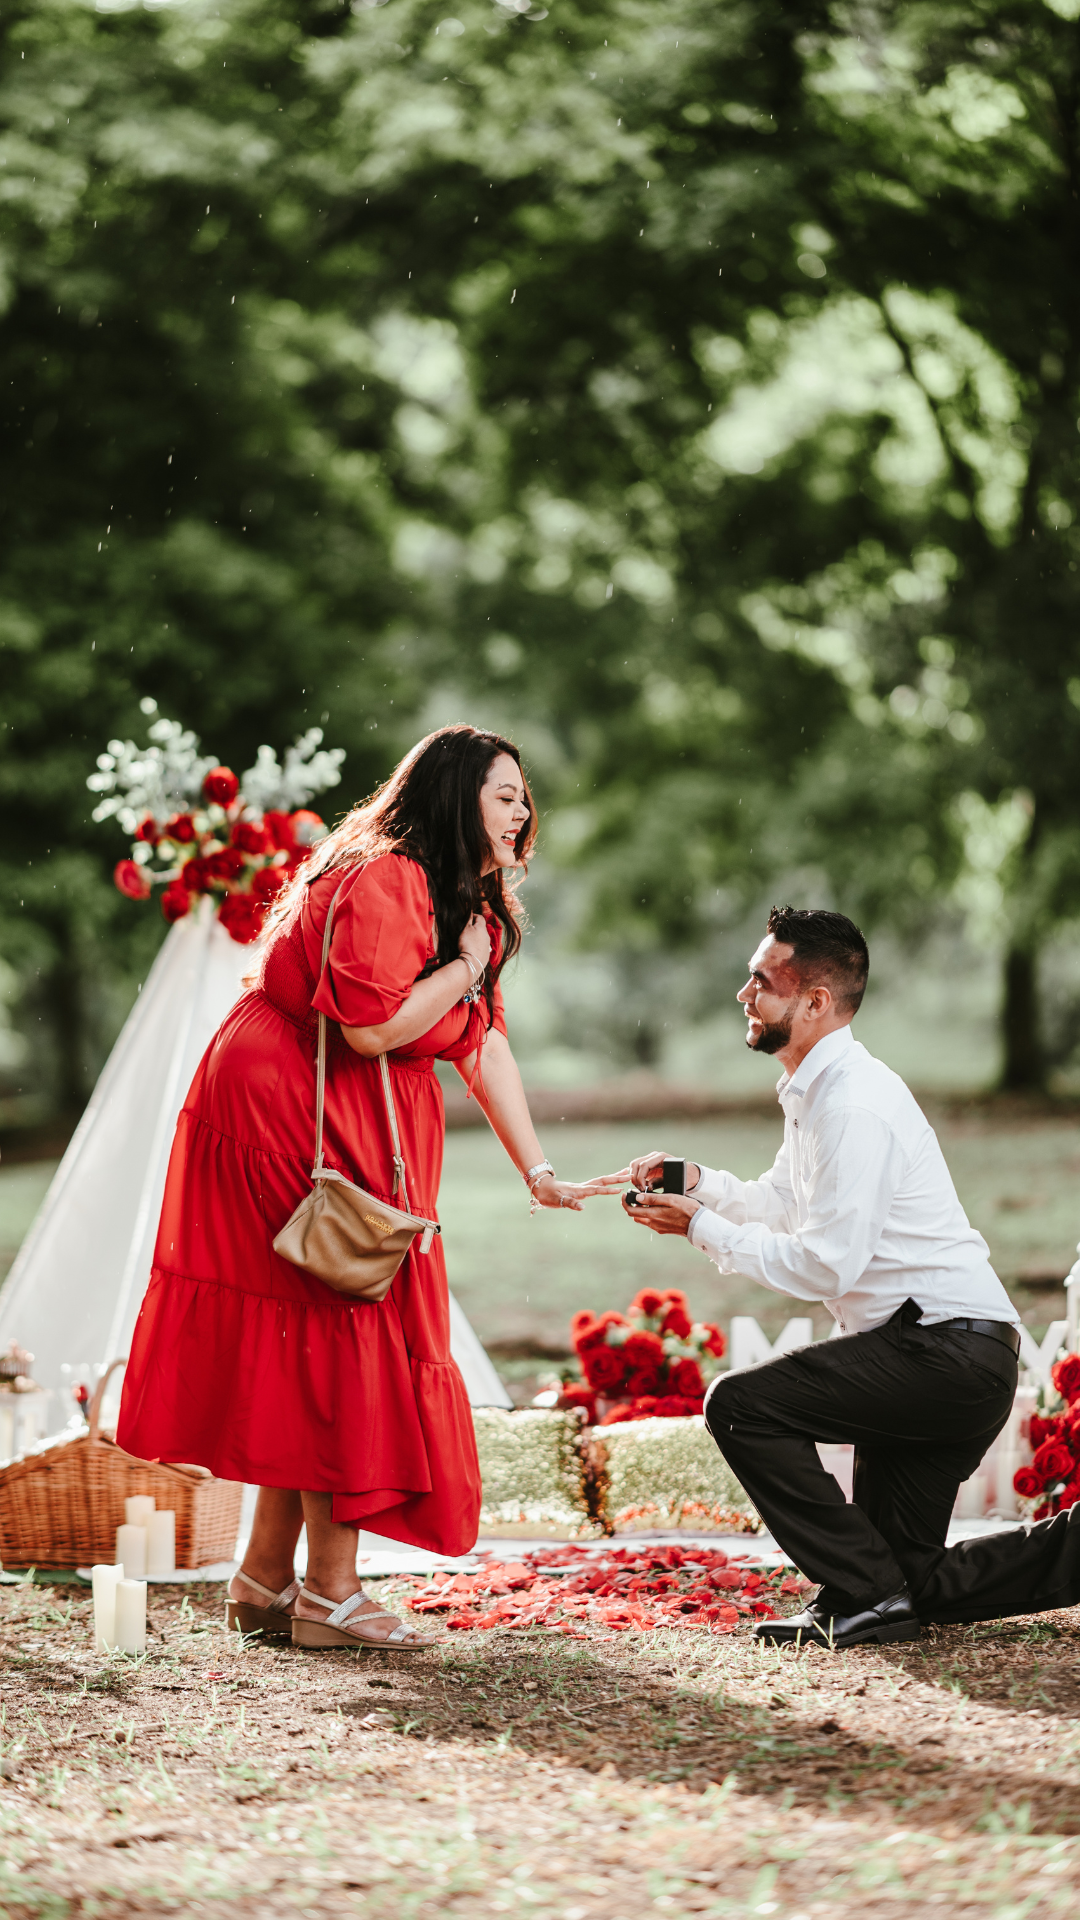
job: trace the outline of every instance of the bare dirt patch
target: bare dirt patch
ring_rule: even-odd
[[[553,1920],[636,1920],[642,1910],[676,1914],[909,1917],[938,1907],[949,1914],[1049,1916],[1073,1911],[1080,1860],[1080,1627],[1069,1613],[994,1627],[935,1630],[916,1645],[836,1655],[755,1650],[746,1631],[723,1637],[696,1629],[569,1638],[545,1631],[452,1634],[423,1655],[335,1652],[317,1655],[242,1641],[223,1630],[221,1588],[151,1590],[151,1650],[144,1659],[101,1661],[91,1650],[86,1589],[27,1585],[0,1590],[2,1912],[7,1918],[155,1914],[419,1916],[530,1913]]]

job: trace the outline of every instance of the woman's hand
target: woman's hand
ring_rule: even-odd
[[[582,1210],[582,1201],[589,1196],[594,1183],[576,1183],[558,1180],[550,1175],[544,1175],[534,1183],[531,1192],[534,1205],[546,1208],[564,1208],[577,1211]]]
[[[486,969],[491,959],[491,945],[487,922],[482,914],[476,913],[470,919],[459,938],[459,956],[473,963],[474,969],[479,969],[479,973],[474,973],[475,979]]]

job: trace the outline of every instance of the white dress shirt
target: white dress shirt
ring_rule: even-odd
[[[777,1086],[785,1118],[784,1140],[772,1168],[754,1182],[704,1168],[691,1196],[701,1203],[690,1224],[689,1239],[725,1272],[737,1272],[783,1294],[826,1304],[844,1334],[867,1331],[884,1324],[909,1297],[921,1307],[924,1325],[963,1316],[1019,1324],[1019,1317],[991,1266],[986,1242],[966,1219],[934,1131],[899,1075],[870,1055],[845,1026],[826,1035]]]

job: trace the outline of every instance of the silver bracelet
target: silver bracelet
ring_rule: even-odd
[[[541,1175],[548,1174],[554,1176],[555,1170],[550,1160],[543,1160],[526,1171],[523,1175],[525,1183],[531,1192],[534,1185]]]

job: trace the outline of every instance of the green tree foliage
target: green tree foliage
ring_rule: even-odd
[[[6,12],[0,105],[8,283],[2,346],[9,411],[0,607],[4,651],[3,884],[8,955],[41,981],[68,1102],[85,1085],[91,986],[158,934],[101,880],[119,849],[89,824],[84,772],[107,737],[135,729],[144,693],[236,760],[320,718],[348,754],[349,793],[363,792],[416,727],[463,710],[521,721],[562,851],[593,863],[593,932],[642,957],[736,916],[774,875],[822,875],[859,913],[911,923],[977,869],[1010,936],[1009,1077],[1039,1077],[1038,1035],[1023,1021],[1038,940],[1077,908],[1076,748],[1080,667],[1072,613],[1077,387],[1072,251],[1077,25],[1042,5],[834,9],[644,0],[518,8],[469,0],[450,16],[430,0],[192,0],[175,5],[43,0]]]

